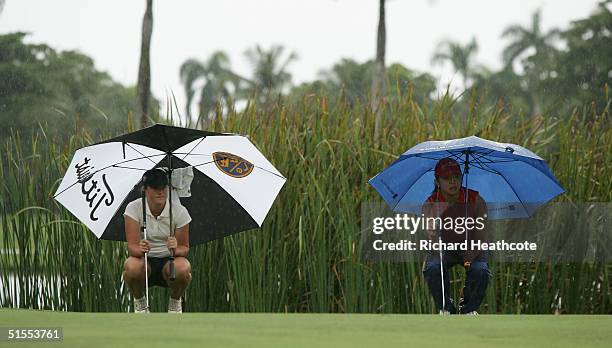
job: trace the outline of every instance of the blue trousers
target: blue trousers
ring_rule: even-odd
[[[478,310],[484,298],[491,274],[485,258],[477,258],[471,264],[467,271],[464,291],[463,296],[463,305],[461,308],[461,313],[466,313]],[[423,272],[430,291],[435,301],[438,310],[442,310],[442,294],[439,256],[428,258]],[[449,268],[458,264],[463,266],[463,262],[453,257],[447,257],[443,255],[444,263],[444,280],[445,284],[444,289],[446,309],[452,313],[458,313],[449,295],[450,289]]]

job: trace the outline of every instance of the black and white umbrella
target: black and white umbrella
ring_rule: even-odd
[[[141,197],[140,182],[145,171],[155,167],[180,168],[192,166],[194,175],[191,185],[191,198],[181,198],[181,202],[188,210],[193,219],[190,225],[190,245],[195,245],[236,233],[261,226],[275,199],[284,184],[286,179],[261,153],[246,137],[234,134],[208,132],[159,124],[76,150],[68,169],[54,196],[57,200],[92,231],[99,239],[116,240],[125,240],[123,214],[128,203]]]

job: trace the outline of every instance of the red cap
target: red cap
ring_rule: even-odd
[[[447,178],[454,173],[461,177],[462,173],[459,164],[455,160],[451,158],[444,158],[439,160],[435,168],[435,177]]]

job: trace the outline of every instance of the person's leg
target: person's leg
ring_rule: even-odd
[[[464,300],[465,306],[461,309],[462,313],[469,313],[478,310],[485,296],[491,274],[489,270],[487,262],[484,260],[474,260],[471,264],[467,271],[464,293]]]
[[[433,297],[438,310],[442,311],[442,290],[441,283],[440,262],[439,258],[431,258],[427,260],[425,268],[423,272],[428,285],[429,290]],[[446,309],[444,309],[452,313],[456,313],[456,309],[449,295],[450,293],[450,283],[448,270],[449,266],[448,262],[444,262],[444,282],[445,284],[444,289]]]
[[[166,262],[163,268],[163,276],[170,289],[170,294],[171,298],[178,300],[180,299],[184,292],[184,291],[191,281],[192,278],[191,273],[191,267],[189,262],[186,258],[182,257],[177,257],[174,259],[174,263],[176,274],[176,278],[173,282],[169,278],[170,274],[169,267],[169,262]]]
[[[125,282],[128,286],[133,297],[137,299],[144,297],[145,277],[144,258],[139,258],[130,256],[124,263],[124,267],[123,278]],[[150,269],[151,271],[150,265],[148,268],[149,275],[151,274]]]

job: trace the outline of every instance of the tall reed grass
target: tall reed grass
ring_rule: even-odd
[[[310,95],[291,105],[282,99],[263,105],[249,103],[241,112],[231,108],[222,116],[221,107],[209,126],[210,130],[246,134],[288,179],[262,228],[191,248],[193,282],[187,290],[187,311],[433,313],[434,307],[422,276],[420,263],[365,263],[360,258],[360,211],[362,203],[381,201],[366,181],[391,163],[397,155],[421,141],[456,138],[470,135],[523,145],[546,159],[567,192],[560,200],[609,202],[612,197],[612,133],[609,114],[610,98],[606,110],[593,110],[592,106],[577,107],[571,115],[548,114],[528,116],[503,104],[483,106],[479,94],[465,95],[462,101],[446,94],[430,105],[417,104],[408,89],[397,101],[385,105],[381,139],[374,139],[374,118],[367,105],[329,104],[325,96]],[[129,292],[121,280],[122,263],[127,254],[125,243],[99,240],[53,200],[52,196],[75,150],[95,140],[83,133],[74,135],[67,143],[49,139],[41,132],[25,143],[17,133],[2,142],[0,240],[1,305],[5,307],[36,308],[76,311],[126,311],[132,306]],[[491,264],[494,276],[481,312],[490,313],[610,313],[612,309],[611,265],[607,263],[580,263],[553,265],[536,263]],[[165,310],[166,292],[162,288],[152,291],[154,310]],[[453,290],[456,296],[463,271],[455,271]]]

